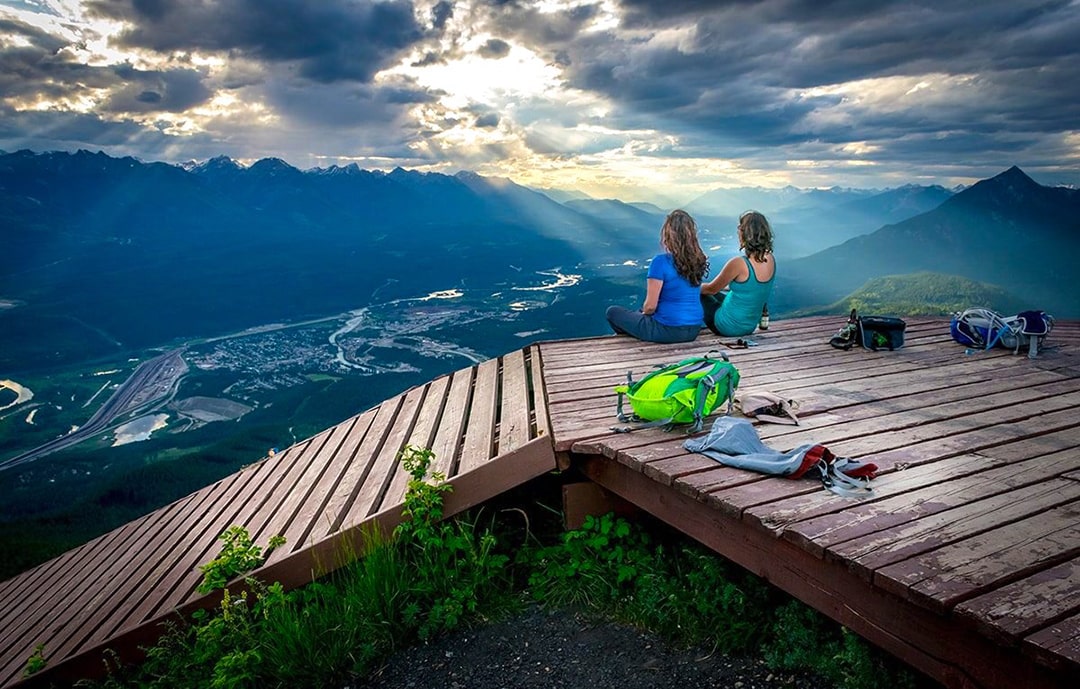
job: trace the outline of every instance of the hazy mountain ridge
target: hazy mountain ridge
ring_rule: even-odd
[[[463,177],[396,170],[388,174],[357,170],[335,175],[304,173],[277,160],[264,160],[244,169],[219,158],[191,168],[112,157],[99,153],[36,153],[24,151],[0,157],[0,220],[5,228],[6,265],[0,276],[0,297],[25,303],[3,312],[10,332],[23,333],[5,343],[3,358],[9,366],[44,348],[30,334],[63,320],[72,331],[72,346],[54,342],[44,349],[63,351],[34,356],[37,365],[119,346],[142,347],[160,345],[172,339],[226,332],[268,322],[310,317],[358,308],[378,289],[384,298],[450,288],[463,283],[494,288],[521,275],[562,265],[573,266],[595,248],[591,239],[607,235],[596,221],[530,190]],[[646,238],[623,237],[627,244],[654,245],[655,235]],[[80,327],[89,346],[73,345]]]
[[[788,315],[795,317],[848,313],[852,308],[863,314],[898,314],[904,316],[937,316],[948,315],[969,307],[980,306],[997,310],[1002,313],[1016,313],[1024,309],[1023,303],[997,286],[957,276],[926,272],[884,276],[872,278],[852,293],[829,305],[800,309]]]
[[[1070,188],[1041,186],[1015,166],[994,177],[979,182],[947,199],[938,208],[784,265],[784,282],[778,284],[775,300],[778,308],[797,307],[809,292],[817,294],[823,304],[839,299],[874,277],[925,271],[955,275],[1000,286],[1029,308],[1040,308],[1056,313],[1060,317],[1074,317],[1080,313],[1080,299],[1075,288],[1078,272],[1075,258],[1080,250],[1080,194]]]
[[[825,189],[802,189],[790,186],[779,189],[752,187],[717,189],[700,196],[687,204],[687,210],[697,215],[730,218],[729,223],[748,209],[758,210],[767,216],[776,232],[776,251],[786,257],[801,257],[835,245],[854,237],[870,233],[885,225],[903,220],[935,208],[955,193],[938,185],[924,186],[909,184],[890,189],[856,189],[837,187]]]

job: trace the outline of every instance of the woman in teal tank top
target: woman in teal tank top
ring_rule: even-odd
[[[716,278],[701,286],[701,299],[705,317],[705,324],[713,333],[723,336],[741,336],[751,334],[759,323],[763,308],[770,297],[775,277],[775,260],[772,253],[772,230],[764,215],[756,211],[749,211],[740,216],[738,228],[740,248],[746,255],[734,257],[727,262]]]

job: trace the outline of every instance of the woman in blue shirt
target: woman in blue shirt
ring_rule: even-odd
[[[626,334],[645,341],[660,343],[690,342],[696,338],[701,329],[703,313],[700,297],[700,286],[708,271],[708,260],[699,244],[696,223],[688,213],[682,210],[675,210],[668,215],[661,230],[660,241],[665,253],[655,255],[650,264],[647,277],[647,294],[641,310],[637,311],[620,306],[610,306],[605,315],[615,333]]]
[[[738,230],[740,248],[746,255],[731,258],[715,278],[701,287],[700,291],[706,326],[715,334],[723,336],[740,336],[752,334],[759,323],[763,308],[767,302],[773,288],[775,273],[775,262],[772,252],[773,239],[771,227],[764,215],[756,211],[749,211],[740,216]]]

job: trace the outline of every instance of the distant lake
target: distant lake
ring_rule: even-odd
[[[168,414],[155,414],[148,416],[140,417],[117,428],[115,432],[115,439],[112,445],[114,447],[134,442],[149,440],[154,431],[167,427]]]

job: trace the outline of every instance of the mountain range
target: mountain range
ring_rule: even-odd
[[[216,335],[269,322],[295,320],[353,309],[377,292],[384,299],[464,286],[500,289],[530,272],[572,266],[587,273],[597,266],[645,261],[658,250],[658,232],[666,210],[647,204],[569,194],[544,193],[504,180],[465,172],[449,175],[404,170],[368,171],[353,165],[302,171],[272,157],[245,167],[225,157],[179,166],[81,151],[74,153],[21,151],[0,155],[0,214],[6,259],[0,273],[0,315],[6,332],[0,367],[58,364],[121,348],[157,347],[175,338]],[[774,314],[834,302],[874,277],[923,271],[961,276],[998,286],[1032,306],[1071,315],[1080,313],[1075,281],[1080,197],[1075,190],[1040,186],[1016,167],[963,190],[910,186],[886,190],[718,190],[689,202],[715,266],[735,252],[734,229],[739,211],[752,205],[766,210],[774,225],[779,266]],[[639,295],[643,276],[630,270],[622,279],[592,274],[597,314],[594,333],[559,333],[568,336],[602,333],[605,302]]]
[[[782,264],[783,279],[778,281],[774,298],[777,309],[796,308],[806,303],[808,293],[819,303],[829,303],[857,289],[871,278],[925,271],[958,276],[998,286],[1027,309],[1042,309],[1062,317],[1080,316],[1080,291],[1075,287],[1080,273],[1080,190],[1040,185],[1015,166],[992,178],[981,181],[945,200],[936,208],[808,256]]]

